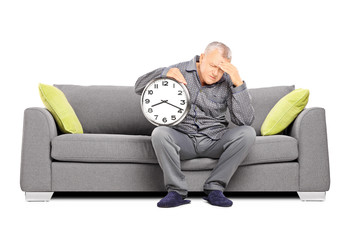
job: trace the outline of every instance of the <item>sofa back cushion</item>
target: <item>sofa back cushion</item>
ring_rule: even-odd
[[[134,93],[134,87],[126,86],[103,86],[99,85],[89,86],[67,85],[53,85],[63,91],[82,125],[84,133],[124,134],[141,135],[150,135],[155,126],[148,122],[142,113],[140,103],[140,96]]]
[[[53,85],[60,89],[65,95],[75,112],[83,128],[84,133],[126,134],[139,135],[150,135],[155,126],[148,122],[141,111],[140,100],[140,96],[135,93],[133,86],[106,86],[98,85],[90,86],[68,85],[57,85]],[[293,90],[296,86],[280,86],[276,87],[249,89],[255,111],[255,119],[252,125],[255,129],[258,136],[260,136],[260,128],[267,115],[275,104],[284,96]],[[231,122],[229,115],[227,112],[227,119]],[[230,122],[230,128],[235,125]]]

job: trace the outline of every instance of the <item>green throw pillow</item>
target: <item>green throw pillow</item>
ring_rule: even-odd
[[[39,87],[40,96],[43,102],[46,107],[51,113],[55,119],[60,129],[64,133],[83,133],[83,130],[81,124],[63,92],[54,86],[42,84],[40,82]]]
[[[279,100],[276,104],[271,110],[267,116],[261,127],[261,134],[264,136],[269,135],[273,135],[279,133],[284,130],[287,126],[291,124],[292,122],[297,116],[305,107],[308,102],[309,94],[309,89],[303,89],[299,88],[294,90]]]

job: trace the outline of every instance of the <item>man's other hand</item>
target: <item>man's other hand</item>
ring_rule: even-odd
[[[172,68],[167,72],[166,76],[169,77],[176,79],[177,81],[186,85],[187,85],[187,83],[184,77],[178,68]]]

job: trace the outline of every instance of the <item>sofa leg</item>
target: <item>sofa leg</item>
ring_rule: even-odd
[[[25,197],[26,201],[31,202],[45,202],[50,201],[51,198],[54,192],[25,192]]]
[[[326,192],[297,192],[299,196],[302,201],[324,201],[326,196]]]

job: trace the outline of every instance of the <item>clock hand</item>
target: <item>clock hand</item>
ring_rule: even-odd
[[[181,110],[183,111],[183,109],[177,106],[167,102],[166,100],[166,103]]]
[[[153,105],[150,107],[153,107],[159,105],[163,103],[167,103],[168,100],[161,100],[161,102]]]

